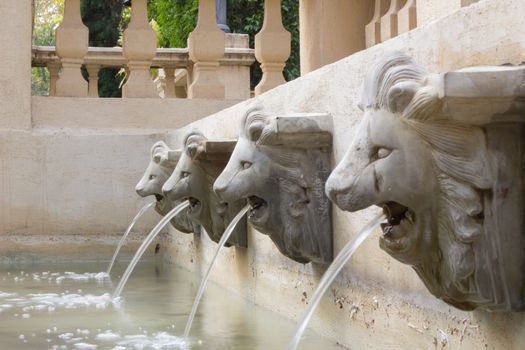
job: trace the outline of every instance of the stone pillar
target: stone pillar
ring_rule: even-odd
[[[300,50],[301,76],[328,64],[332,63],[356,52],[365,49],[365,26],[372,15],[374,3],[367,0],[300,0],[299,6]]]
[[[262,28],[259,33],[255,35],[255,54],[256,58],[261,64],[261,68],[263,72],[263,76],[260,82],[255,88],[255,96],[259,95],[285,82],[283,71],[286,61],[290,55],[291,49],[291,35],[284,27],[282,23],[281,10],[281,0],[265,0],[264,9],[264,19]]]
[[[164,97],[167,98],[174,98],[175,96],[175,68],[173,67],[164,67],[163,69],[165,73],[165,84]]]
[[[390,0],[390,6],[388,10],[385,15],[381,17],[380,23],[381,29],[381,42],[383,42],[394,37],[398,36],[398,13],[402,6],[402,0]]]
[[[216,9],[214,0],[200,0],[197,25],[188,38],[189,57],[194,63],[193,81],[188,90],[188,98],[212,98],[223,99],[225,95],[225,90],[224,85],[220,78],[219,64],[219,60],[224,57],[225,43],[225,35],[218,27],[216,21]]]
[[[0,22],[0,33],[2,33],[2,48],[0,52],[0,128],[27,129],[31,127],[31,31],[32,27],[31,16],[31,1],[10,0],[0,0],[0,14],[2,18]]]
[[[59,77],[59,75],[61,64],[58,62],[52,62],[48,63],[47,68],[49,72],[50,79],[49,88],[49,96],[56,96],[56,89],[57,81]]]
[[[100,69],[100,65],[96,64],[90,64],[85,66],[88,73],[89,79],[89,85],[88,92],[89,90],[88,96],[91,97],[99,97],[98,90],[98,84],[99,78],[98,74]]]
[[[81,69],[84,57],[87,53],[88,49],[89,31],[82,21],[80,11],[80,0],[66,0],[64,7],[64,17],[62,22],[56,30],[56,51],[61,60],[62,68],[56,86],[56,92],[57,96],[84,97],[88,96],[88,85],[82,76]]]
[[[409,31],[417,27],[417,15],[416,0],[407,0],[406,4],[399,10],[398,15],[398,35]]]
[[[123,53],[128,62],[127,65],[129,72],[127,81],[122,88],[122,96],[127,98],[144,97],[154,98],[159,97],[154,83],[151,77],[150,69],[152,61],[156,53],[156,34],[149,24],[147,16],[147,0],[133,0],[131,20],[127,29],[125,30],[123,38]]]
[[[230,33],[231,31],[227,23],[227,0],[216,0],[216,21],[218,26],[222,31],[226,33]]]
[[[371,20],[365,27],[365,34],[366,48],[373,46],[381,42],[381,18],[386,12],[388,8],[388,0],[375,0],[374,5],[374,10],[373,15]]]

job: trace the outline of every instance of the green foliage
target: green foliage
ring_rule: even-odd
[[[89,29],[89,46],[100,47],[113,47],[118,45],[120,36],[121,21],[121,17],[123,9],[122,0],[81,0],[81,9],[82,19],[84,23]],[[99,73],[99,97],[121,97],[120,80],[122,79],[117,74],[120,69],[114,68],[102,68]],[[88,75],[84,72],[85,76]]]
[[[155,26],[158,34],[158,47],[174,47],[183,48],[187,46],[187,40],[189,33],[195,28],[198,9],[198,0],[148,0],[148,12],[149,16],[156,24]]]
[[[198,6],[198,0],[149,0],[148,5],[150,18],[155,22],[154,26],[158,33],[158,41],[159,47],[186,47],[187,37],[194,28],[196,23]],[[254,47],[254,37],[262,27],[264,16],[264,0],[228,0],[228,25],[234,33],[250,34],[250,47]],[[286,80],[292,80],[300,75],[299,56],[299,7],[298,0],[282,0],[282,13],[284,26],[292,35],[292,51],[284,72]],[[252,89],[260,80],[262,75],[259,64],[255,63],[251,68],[251,85]]]
[[[61,23],[63,16],[62,17],[64,0],[34,0],[33,4],[34,8],[34,19],[33,36],[32,41],[33,45],[49,46],[55,44],[55,28]],[[49,95],[49,72],[44,68],[32,68],[32,95]]]

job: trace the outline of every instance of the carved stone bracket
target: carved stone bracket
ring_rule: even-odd
[[[172,201],[189,200],[190,204],[188,216],[194,221],[202,225],[212,240],[218,242],[230,222],[235,216],[246,204],[246,200],[224,201],[220,200],[213,190],[213,184],[226,165],[235,146],[236,141],[225,140],[215,141],[209,140],[199,132],[195,131],[186,135],[181,156],[172,174],[163,187],[163,194]],[[247,248],[246,220],[244,217],[237,225],[226,246],[234,245]]]
[[[331,216],[331,207],[328,199],[324,193],[324,185],[330,171],[330,161],[332,120],[329,114],[300,114],[280,116],[273,116],[256,109],[247,112],[242,122],[239,140],[226,167],[215,183],[214,188],[221,199],[228,201],[246,198],[251,205],[248,220],[257,230],[269,236],[283,254],[296,261],[303,263],[311,262],[328,263],[333,259]]]
[[[343,210],[356,211],[375,204],[383,207],[388,220],[382,226],[381,248],[398,260],[413,267],[432,294],[450,304],[464,310],[479,308],[497,311],[516,311],[525,309],[525,190],[525,67],[477,67],[441,74],[428,74],[410,58],[400,53],[392,53],[379,60],[366,76],[360,105],[364,114],[348,152],[327,181],[327,194]]]

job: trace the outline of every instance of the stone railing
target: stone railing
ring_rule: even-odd
[[[285,62],[290,54],[290,34],[283,28],[280,8],[281,0],[265,0],[265,14],[263,27],[255,39],[255,50],[249,48],[247,35],[239,34],[226,34],[217,26],[215,0],[200,0],[197,25],[188,38],[188,47],[180,49],[156,49],[156,34],[148,22],[146,0],[133,0],[131,21],[123,34],[123,48],[108,48],[88,47],[88,28],[83,24],[80,14],[80,0],[65,0],[64,19],[56,31],[56,47],[32,47],[32,65],[36,67],[47,67],[50,74],[50,95],[76,97],[98,97],[98,71],[104,67],[123,67],[126,71],[126,80],[122,88],[122,97],[159,97],[159,86],[163,97],[175,97],[229,99],[244,99],[250,97],[249,67],[254,61],[254,55],[261,64],[264,76],[254,92],[257,95],[285,82],[282,74]],[[162,68],[162,74],[155,85],[150,72],[151,68]],[[85,81],[81,73],[81,66],[85,66],[89,76],[89,82]]]
[[[230,99],[244,99],[250,97],[249,68],[255,60],[254,55],[254,50],[248,48],[248,36],[244,34],[226,34],[226,44],[225,53],[220,62],[222,78],[227,79],[229,83],[226,87],[225,98]],[[192,65],[187,48],[158,48],[151,64],[150,68],[160,68],[164,71],[158,82],[157,90],[164,98],[175,97],[183,98],[187,97],[187,90],[189,77],[186,71],[191,70]],[[126,67],[127,61],[123,54],[123,49],[119,47],[110,48],[104,47],[89,47],[87,53],[82,60],[88,73],[88,97],[98,97],[98,73],[101,68],[115,67],[119,68]],[[50,74],[49,96],[57,96],[56,87],[61,65],[61,60],[57,54],[55,46],[32,46],[32,67],[46,67]]]
[[[375,0],[372,5],[373,7],[373,15],[371,21],[365,26],[366,48],[380,43],[404,33],[438,18],[448,15],[463,7],[469,6],[479,0],[444,0],[440,1],[432,0]]]

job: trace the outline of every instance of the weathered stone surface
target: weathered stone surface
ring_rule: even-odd
[[[410,58],[400,53],[391,53],[380,59],[372,68],[365,79],[360,106],[364,114],[350,148],[327,182],[327,194],[343,210],[356,211],[375,204],[383,207],[388,220],[382,227],[381,247],[399,261],[411,265],[431,292],[451,305],[468,310],[479,307],[492,310],[522,310],[525,306],[524,282],[525,244],[523,170],[525,106],[524,101],[525,68],[484,67],[437,75],[428,74]],[[485,124],[480,126],[480,114]]]
[[[330,170],[331,133],[320,128],[315,118],[330,118],[329,115],[306,114],[293,116],[271,116],[258,109],[254,109],[247,112],[241,124],[241,131],[239,139],[228,165],[215,183],[214,188],[218,195],[225,201],[232,201],[246,198],[251,206],[248,217],[251,224],[261,232],[269,235],[282,254],[303,264],[312,261],[322,263],[331,262],[333,254],[330,204],[322,189]]]
[[[163,194],[171,201],[189,200],[188,216],[194,221],[202,225],[212,240],[218,242],[230,222],[245,204],[245,200],[221,201],[213,190],[213,184],[226,165],[231,154],[235,141],[209,141],[199,131],[193,131],[186,135],[181,156],[172,174],[163,186]],[[236,245],[242,247],[247,247],[246,222],[243,218],[237,225],[233,233],[227,242],[227,246]]]
[[[156,200],[155,210],[161,215],[164,216],[176,206],[182,202],[181,200],[172,202],[163,195],[162,188],[164,184],[173,172],[178,161],[181,155],[181,151],[177,150],[171,150],[163,141],[159,141],[152,145],[150,162],[143,176],[135,188],[138,195],[142,197],[155,196]],[[181,213],[175,216],[170,222],[174,228],[184,233],[201,232],[197,224],[192,222],[188,216],[188,209],[184,209]]]

